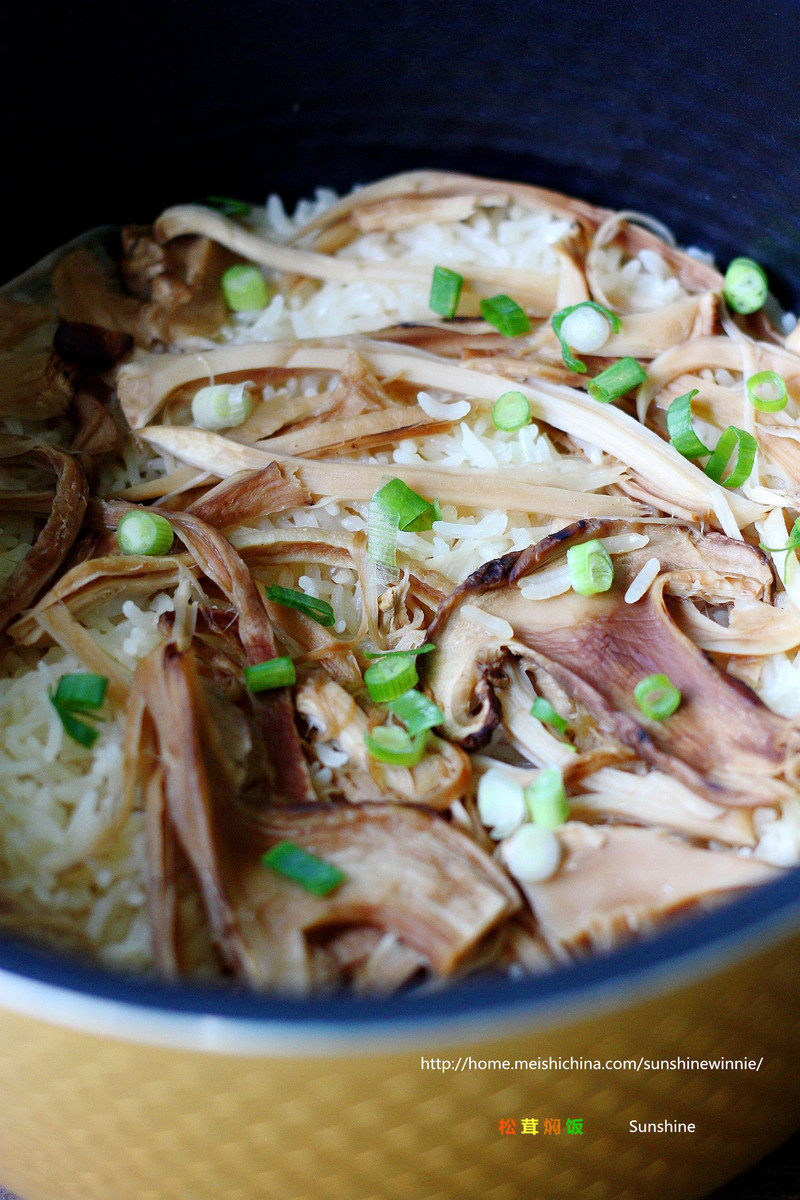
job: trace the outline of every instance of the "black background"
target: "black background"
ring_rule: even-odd
[[[219,192],[257,199],[276,189],[292,200],[322,182],[340,187],[417,165],[444,166],[543,182],[606,203],[649,209],[674,226],[679,237],[711,246],[723,260],[742,249],[758,256],[800,299],[800,192],[798,172],[798,4],[554,2],[548,3],[408,1],[400,6],[357,3],[147,0],[128,6],[86,0],[72,6],[22,2],[5,8],[0,77],[7,236],[0,240],[0,265],[5,275],[89,224],[149,220],[165,204]]]

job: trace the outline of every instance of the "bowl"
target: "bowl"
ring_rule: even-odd
[[[672,924],[653,937],[540,977],[466,982],[450,989],[381,1000],[338,996],[303,1001],[122,977],[6,936],[0,937],[0,1180],[27,1200],[194,1199],[491,1200],[687,1200],[704,1195],[779,1143],[800,1122],[800,1087],[795,1066],[800,1045],[800,870],[715,911]],[[220,192],[256,198],[277,190],[289,201],[324,183],[341,188],[413,166],[437,166],[541,183],[608,205],[648,211],[673,227],[680,241],[714,251],[721,262],[745,252],[763,262],[786,304],[800,303],[800,222],[796,102],[790,48],[799,6],[786,0],[743,8],[667,2],[655,13],[633,4],[440,5],[410,0],[399,9],[325,2],[163,6],[145,0],[123,15],[96,1],[50,19],[40,6],[21,12],[1,51],[4,111],[16,114],[5,139],[11,231],[0,248],[4,279],[89,226],[151,219],[164,204]]]

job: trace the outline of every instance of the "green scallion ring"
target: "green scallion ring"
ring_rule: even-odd
[[[53,699],[55,706],[72,711],[90,711],[101,707],[105,699],[108,685],[108,678],[99,674],[87,673],[73,673],[63,675],[59,680]]]
[[[766,553],[789,553],[800,548],[800,518],[797,518],[793,525],[786,545],[782,547],[771,547],[759,542],[759,548]]]
[[[199,389],[193,398],[191,408],[193,424],[203,429],[218,430],[235,427],[244,423],[253,411],[253,398],[247,386],[243,383],[236,385],[223,384],[207,386]]]
[[[482,299],[480,303],[480,309],[483,319],[494,327],[505,337],[514,337],[531,332],[531,322],[524,310],[515,301],[505,294],[500,294],[493,297]]]
[[[750,257],[741,256],[734,259],[729,265],[724,277],[723,294],[729,306],[734,312],[745,315],[750,314],[760,309],[767,299],[769,287],[767,277],[762,267]]]
[[[374,759],[387,765],[403,767],[413,767],[419,763],[424,754],[429,731],[425,730],[413,737],[405,730],[397,726],[383,726],[376,727],[364,735],[368,751]]]
[[[64,730],[67,735],[85,748],[90,749],[94,746],[99,736],[99,730],[87,722],[76,717],[67,708],[61,708],[55,705]]]
[[[416,531],[431,527],[424,522],[436,519],[434,511],[437,506],[419,495],[399,478],[392,478],[373,494],[372,500],[383,507],[401,531]]]
[[[364,681],[371,700],[377,703],[385,703],[394,700],[414,687],[418,681],[418,676],[414,656],[401,652],[396,652],[385,655],[371,663],[364,673]]]
[[[262,862],[265,867],[301,886],[307,891],[318,896],[327,896],[341,885],[348,878],[339,868],[289,841],[282,841],[272,846],[262,857]]]
[[[693,429],[691,421],[691,403],[699,388],[693,390],[674,399],[667,410],[666,421],[670,443],[685,458],[694,459],[711,453],[710,449],[702,442]]]
[[[158,514],[139,509],[125,513],[119,522],[116,533],[117,542],[123,555],[158,556],[168,553],[172,546],[174,535],[172,527],[167,519]]]
[[[568,723],[554,708],[551,703],[544,698],[537,696],[531,709],[531,715],[561,733],[565,733],[568,728]]]
[[[553,830],[564,824],[569,815],[569,805],[563,782],[562,774],[558,767],[549,767],[541,770],[534,782],[524,787],[524,797],[527,811],[530,818],[537,825]]]
[[[514,431],[527,425],[531,422],[531,409],[529,400],[524,394],[518,391],[509,391],[501,395],[494,404],[492,410],[492,420],[497,429],[505,431]]]
[[[723,433],[705,467],[705,472],[709,478],[727,488],[737,488],[748,479],[752,471],[757,450],[757,441],[750,433],[730,425]],[[724,471],[735,449],[737,453],[736,461],[727,478],[723,478]]]
[[[591,348],[586,348],[587,344],[573,347],[562,333],[564,322],[575,313],[581,310],[590,310],[602,315],[608,325],[608,333],[618,333],[621,328],[621,322],[618,316],[610,310],[594,301],[583,301],[577,304],[566,307],[555,313],[551,319],[551,325],[556,336],[560,342],[563,360],[570,370],[580,373],[585,373],[587,369],[586,364],[576,358],[572,351],[576,349],[581,353],[591,353],[602,346],[608,338],[591,343]]]
[[[412,737],[428,729],[434,728],[443,722],[444,717],[439,707],[422,692],[412,689],[389,702],[389,709],[401,722]]]
[[[581,595],[588,596],[608,591],[612,584],[614,576],[614,567],[610,556],[602,541],[595,539],[570,547],[567,552],[567,562],[571,585],[574,591]]]
[[[255,693],[293,685],[296,681],[296,673],[294,664],[290,656],[280,656],[264,662],[246,667],[244,671],[244,680],[249,691]]]
[[[436,265],[433,272],[429,300],[429,307],[438,314],[446,318],[451,318],[455,316],[463,284],[463,277],[455,271]]]
[[[261,272],[256,266],[248,264],[237,264],[227,269],[220,278],[224,298],[229,309],[235,312],[249,312],[265,308],[271,299],[271,292]]]
[[[771,370],[765,370],[755,374],[746,380],[746,386],[749,398],[755,409],[764,412],[780,411],[787,406],[788,398],[786,383],[778,373]]]
[[[646,381],[646,373],[638,362],[633,358],[628,356],[620,359],[604,370],[589,383],[587,389],[590,396],[602,403],[610,403],[622,397],[628,392]]]
[[[637,703],[644,716],[651,720],[663,721],[674,713],[680,705],[682,697],[680,692],[672,683],[667,675],[662,673],[656,673],[641,679],[634,689],[634,696]]]

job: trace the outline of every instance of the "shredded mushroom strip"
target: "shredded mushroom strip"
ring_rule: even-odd
[[[304,205],[290,218],[276,199],[237,218],[198,204],[167,208],[153,224],[123,229],[120,253],[96,236],[63,252],[50,273],[0,298],[0,635],[0,775],[0,921],[128,969],[303,994],[341,987],[385,993],[479,973],[538,971],[615,945],[772,878],[800,860],[800,363],[796,336],[770,324],[775,302],[753,315],[735,312],[728,279],[646,214],[610,211],[530,185],[418,170]]]

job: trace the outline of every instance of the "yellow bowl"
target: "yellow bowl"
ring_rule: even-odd
[[[800,922],[796,871],[715,913],[678,925],[648,941],[538,979],[486,981],[416,998],[294,1001],[128,981],[11,943],[0,947],[0,1180],[27,1200],[247,1200],[449,1200],[490,1197],[494,1200],[686,1200],[704,1195],[778,1144],[800,1120],[800,1082],[796,1066],[800,1040]],[[630,1124],[694,1125],[693,1131],[641,1132]]]

